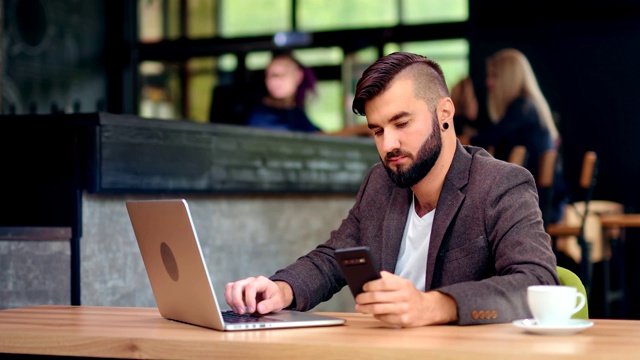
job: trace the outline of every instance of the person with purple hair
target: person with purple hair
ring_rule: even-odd
[[[268,93],[262,100],[251,112],[246,125],[277,130],[284,130],[308,132],[317,132],[322,131],[311,122],[304,111],[305,101],[308,93],[315,94],[316,78],[312,71],[304,66],[289,53],[281,53],[274,56],[265,70],[265,83]]]
[[[246,125],[276,130],[283,130],[314,133],[322,133],[341,136],[349,135],[372,136],[366,124],[352,126],[333,132],[325,132],[315,125],[308,117],[305,112],[305,103],[307,96],[316,94],[316,77],[311,69],[301,64],[292,54],[288,53],[275,53],[265,71],[265,83],[267,90],[267,94],[260,103],[255,106],[250,113]]]

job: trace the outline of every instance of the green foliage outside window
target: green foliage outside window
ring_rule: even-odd
[[[253,36],[260,35],[273,34],[280,31],[288,31],[292,30],[291,17],[291,0],[221,0],[219,22],[219,30],[220,36],[225,37]]]

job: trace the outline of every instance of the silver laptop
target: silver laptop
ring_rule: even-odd
[[[219,330],[245,330],[340,325],[345,323],[345,319],[310,313],[286,310],[261,316],[238,315],[229,310],[222,311],[218,304],[187,203],[183,198],[174,200],[155,200],[127,201],[126,206],[160,314],[168,319]]]

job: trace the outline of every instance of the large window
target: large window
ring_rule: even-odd
[[[467,39],[455,39],[453,40],[423,41],[418,42],[392,43],[387,43],[383,51],[387,54],[396,51],[405,51],[420,54],[428,57],[434,60],[440,64],[445,75],[448,84],[450,88],[457,82],[468,75],[468,53],[469,45]]]
[[[361,0],[335,1],[328,5],[327,1],[321,0],[298,0],[298,11],[296,15],[298,22],[298,29],[305,31],[321,31],[341,29],[373,28],[378,27],[389,27],[399,24],[398,18],[397,1],[389,0]]]
[[[401,17],[403,24],[408,25],[435,23],[441,23],[461,21],[466,21],[469,13],[468,4],[468,0],[442,0],[438,1],[412,0],[402,0]]]
[[[354,86],[363,69],[383,54],[401,50],[419,53],[432,58],[440,63],[450,86],[468,73],[468,42],[464,39],[451,39],[450,34],[441,34],[443,39],[420,40],[419,35],[413,34],[411,39],[396,38],[380,43],[354,47],[352,38],[348,44],[342,32],[366,29],[391,29],[397,25],[410,26],[449,23],[463,23],[468,18],[468,0],[345,0],[328,3],[321,0],[139,0],[139,39],[141,43],[162,45],[177,39],[187,43],[204,39],[224,39],[238,42],[237,48],[226,42],[224,50],[209,56],[184,54],[185,60],[163,60],[145,61],[139,65],[140,92],[139,112],[142,116],[191,120],[203,122],[210,121],[213,90],[217,86],[244,81],[253,76],[252,84],[257,84],[255,77],[265,68],[270,58],[270,49],[258,46],[254,51],[251,46],[253,38],[258,45],[278,32],[295,31],[309,33],[312,43],[295,50],[294,54],[305,66],[312,67],[319,79],[316,96],[308,99],[306,111],[313,122],[325,131],[338,130],[346,125],[365,121],[351,114],[351,98]],[[314,46],[313,33],[324,34],[324,43]],[[363,34],[362,42],[371,41]],[[336,35],[327,40],[327,33]]]
[[[292,0],[232,0],[230,1],[220,0],[220,17],[219,26],[220,36],[225,37],[231,37],[264,35],[273,34],[277,32],[292,30],[291,18],[292,4]]]
[[[270,34],[280,31],[294,30],[294,20],[296,30],[313,32],[333,30],[390,27],[397,25],[409,25],[465,21],[468,17],[468,0],[344,0],[327,2],[327,0],[296,0],[296,13],[292,15],[294,1],[288,0],[219,0],[221,17],[219,29],[220,36],[227,37],[252,36]]]

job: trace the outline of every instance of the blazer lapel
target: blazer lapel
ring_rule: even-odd
[[[381,268],[390,272],[394,272],[398,258],[403,234],[407,219],[410,204],[413,193],[410,189],[394,188],[393,192],[391,195],[392,202],[386,212],[385,219],[385,223],[383,227],[382,259]]]
[[[432,287],[434,271],[438,254],[447,230],[459,209],[465,197],[464,193],[460,189],[464,187],[468,183],[469,169],[471,165],[471,157],[458,141],[456,152],[452,164],[446,177],[438,201],[432,228],[428,254],[425,289],[429,291]]]

